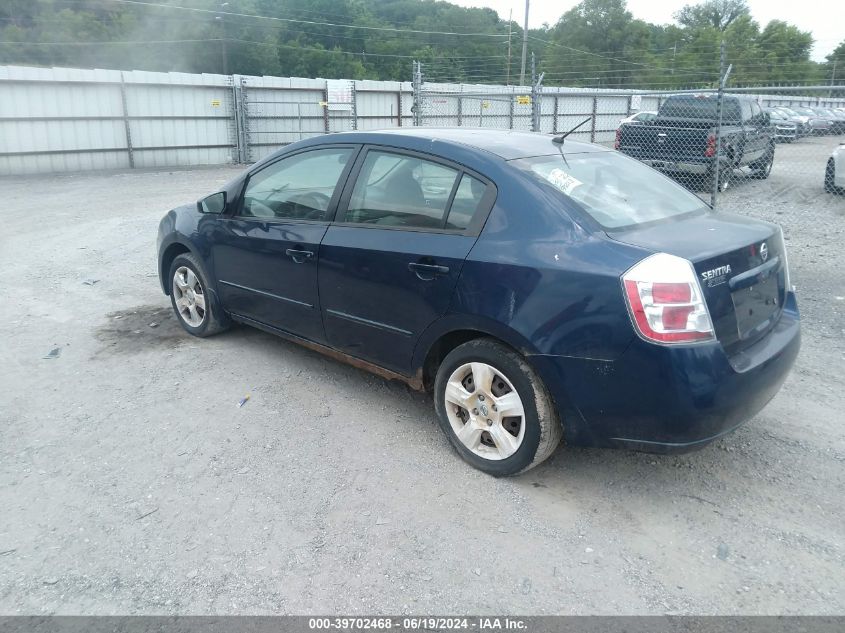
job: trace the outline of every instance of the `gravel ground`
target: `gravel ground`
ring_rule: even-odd
[[[724,196],[724,208],[783,223],[790,247],[790,262],[804,317],[804,348],[782,392],[763,412],[736,432],[696,454],[657,456],[620,451],[561,448],[546,464],[518,478],[494,480],[463,464],[438,429],[429,398],[255,330],[241,327],[209,340],[191,339],[178,328],[156,278],[154,243],[157,222],[167,208],[207,193],[239,171],[233,168],[2,179],[4,232],[0,236],[0,333],[3,361],[0,370],[0,613],[120,614],[419,613],[620,614],[841,614],[845,612],[843,544],[845,329],[845,285],[841,271],[845,200],[821,193],[822,168],[835,140],[811,139],[780,147],[771,181],[740,183]]]

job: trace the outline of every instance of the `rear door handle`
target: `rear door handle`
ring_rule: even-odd
[[[288,249],[285,252],[286,255],[292,258],[295,263],[303,263],[314,256],[314,252],[306,250]]]
[[[436,276],[448,274],[450,270],[449,267],[440,265],[430,264],[426,264],[415,262],[408,263],[408,269],[416,274],[419,279],[426,281],[433,280]]]

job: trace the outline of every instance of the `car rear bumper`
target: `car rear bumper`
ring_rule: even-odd
[[[759,412],[780,389],[800,350],[800,323],[794,294],[789,293],[786,307],[774,329],[757,343],[729,358],[719,342],[675,347],[654,345],[637,338],[620,358],[612,362],[549,356],[532,356],[531,361],[544,379],[559,407],[566,442],[571,445],[631,448],[651,452],[683,452],[699,448],[736,428]]]

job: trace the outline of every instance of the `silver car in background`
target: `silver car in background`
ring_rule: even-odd
[[[769,108],[764,110],[769,114],[773,137],[778,142],[791,142],[799,137],[798,130],[798,123],[790,119],[786,113],[776,108]]]

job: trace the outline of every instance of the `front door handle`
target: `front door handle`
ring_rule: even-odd
[[[303,263],[314,256],[314,252],[306,250],[288,249],[285,252],[286,255],[292,258],[295,263]]]
[[[410,271],[415,273],[418,278],[425,281],[432,281],[436,276],[448,274],[450,270],[449,267],[440,265],[412,262],[408,264],[408,268]]]

